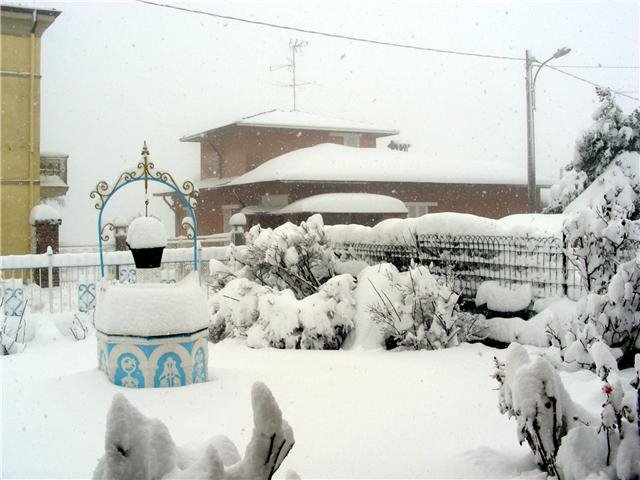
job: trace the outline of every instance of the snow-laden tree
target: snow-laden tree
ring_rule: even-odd
[[[262,228],[258,225],[251,228],[246,237],[246,248],[237,250],[233,260],[236,265],[245,266],[251,278],[262,284],[281,290],[288,289],[292,290],[297,298],[301,299],[316,292],[321,284],[333,276],[334,254],[327,240],[321,215],[316,214],[297,225],[288,222],[274,229]]]
[[[252,387],[253,432],[243,458],[229,437],[216,436],[201,445],[199,459],[176,446],[166,426],[158,419],[147,418],[139,411],[121,394],[115,395],[108,413],[105,437],[105,454],[100,460],[93,474],[93,479],[126,480],[132,479],[141,480],[182,479],[234,480],[239,479],[270,480],[290,451],[295,443],[292,429],[283,418],[281,410],[268,387],[257,381]],[[189,450],[193,451],[194,447],[190,445]]]
[[[596,88],[596,93],[601,103],[593,115],[594,124],[580,136],[576,144],[574,160],[565,168],[566,172],[560,182],[551,188],[551,194],[552,198],[549,206],[545,209],[545,213],[559,213],[586,188],[623,152],[640,152],[640,109],[637,109],[627,116],[616,103],[614,95],[610,89]]]

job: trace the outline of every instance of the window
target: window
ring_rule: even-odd
[[[338,137],[342,138],[343,145],[353,147],[360,147],[360,142],[361,134],[355,133],[331,133],[331,137]]]
[[[408,213],[408,218],[413,218],[421,216],[425,214],[429,213],[429,208],[437,207],[439,203],[435,202],[405,202],[405,206],[407,207]]]

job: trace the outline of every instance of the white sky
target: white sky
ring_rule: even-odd
[[[88,194],[100,178],[113,182],[122,169],[137,163],[142,142],[147,140],[155,163],[181,176],[199,177],[199,150],[196,144],[178,142],[181,136],[212,128],[244,116],[274,108],[291,109],[291,90],[273,85],[289,81],[286,70],[269,71],[269,66],[287,63],[289,38],[301,38],[309,43],[298,60],[298,79],[316,83],[299,90],[298,109],[367,122],[399,130],[414,152],[423,152],[439,158],[466,158],[471,162],[493,160],[526,164],[524,62],[473,58],[408,50],[273,29],[130,2],[80,3],[38,2],[38,6],[55,7],[63,12],[44,34],[42,52],[42,149],[69,153],[69,191],[63,215],[62,241],[66,243],[95,243],[96,213]],[[556,65],[639,65],[639,11],[638,2],[363,2],[251,2],[228,1],[180,4],[187,7],[310,29],[428,47],[522,57],[527,48],[542,61],[564,45],[572,48],[570,55],[554,61]],[[576,138],[590,123],[596,100],[593,87],[547,69],[538,76],[536,123],[538,173],[554,176],[571,159]],[[570,69],[572,73],[638,96],[638,70]],[[106,220],[120,213],[133,215],[143,209],[140,187],[131,186],[134,191],[105,213]],[[620,97],[619,103],[628,113],[638,102]],[[152,210],[161,211],[158,199]]]

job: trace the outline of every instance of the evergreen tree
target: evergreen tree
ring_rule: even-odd
[[[620,107],[616,104],[613,92],[609,89],[596,87],[596,92],[599,99],[600,105],[593,115],[594,125],[582,134],[576,143],[575,158],[566,168],[566,174],[560,182],[552,187],[552,200],[549,206],[545,209],[545,213],[559,213],[585,189],[623,152],[640,152],[640,109],[636,109],[626,117]]]

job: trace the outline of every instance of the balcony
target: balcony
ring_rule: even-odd
[[[68,154],[46,153],[42,152],[40,156],[40,184],[41,198],[47,198],[64,196],[69,188],[67,182],[67,168]]]

